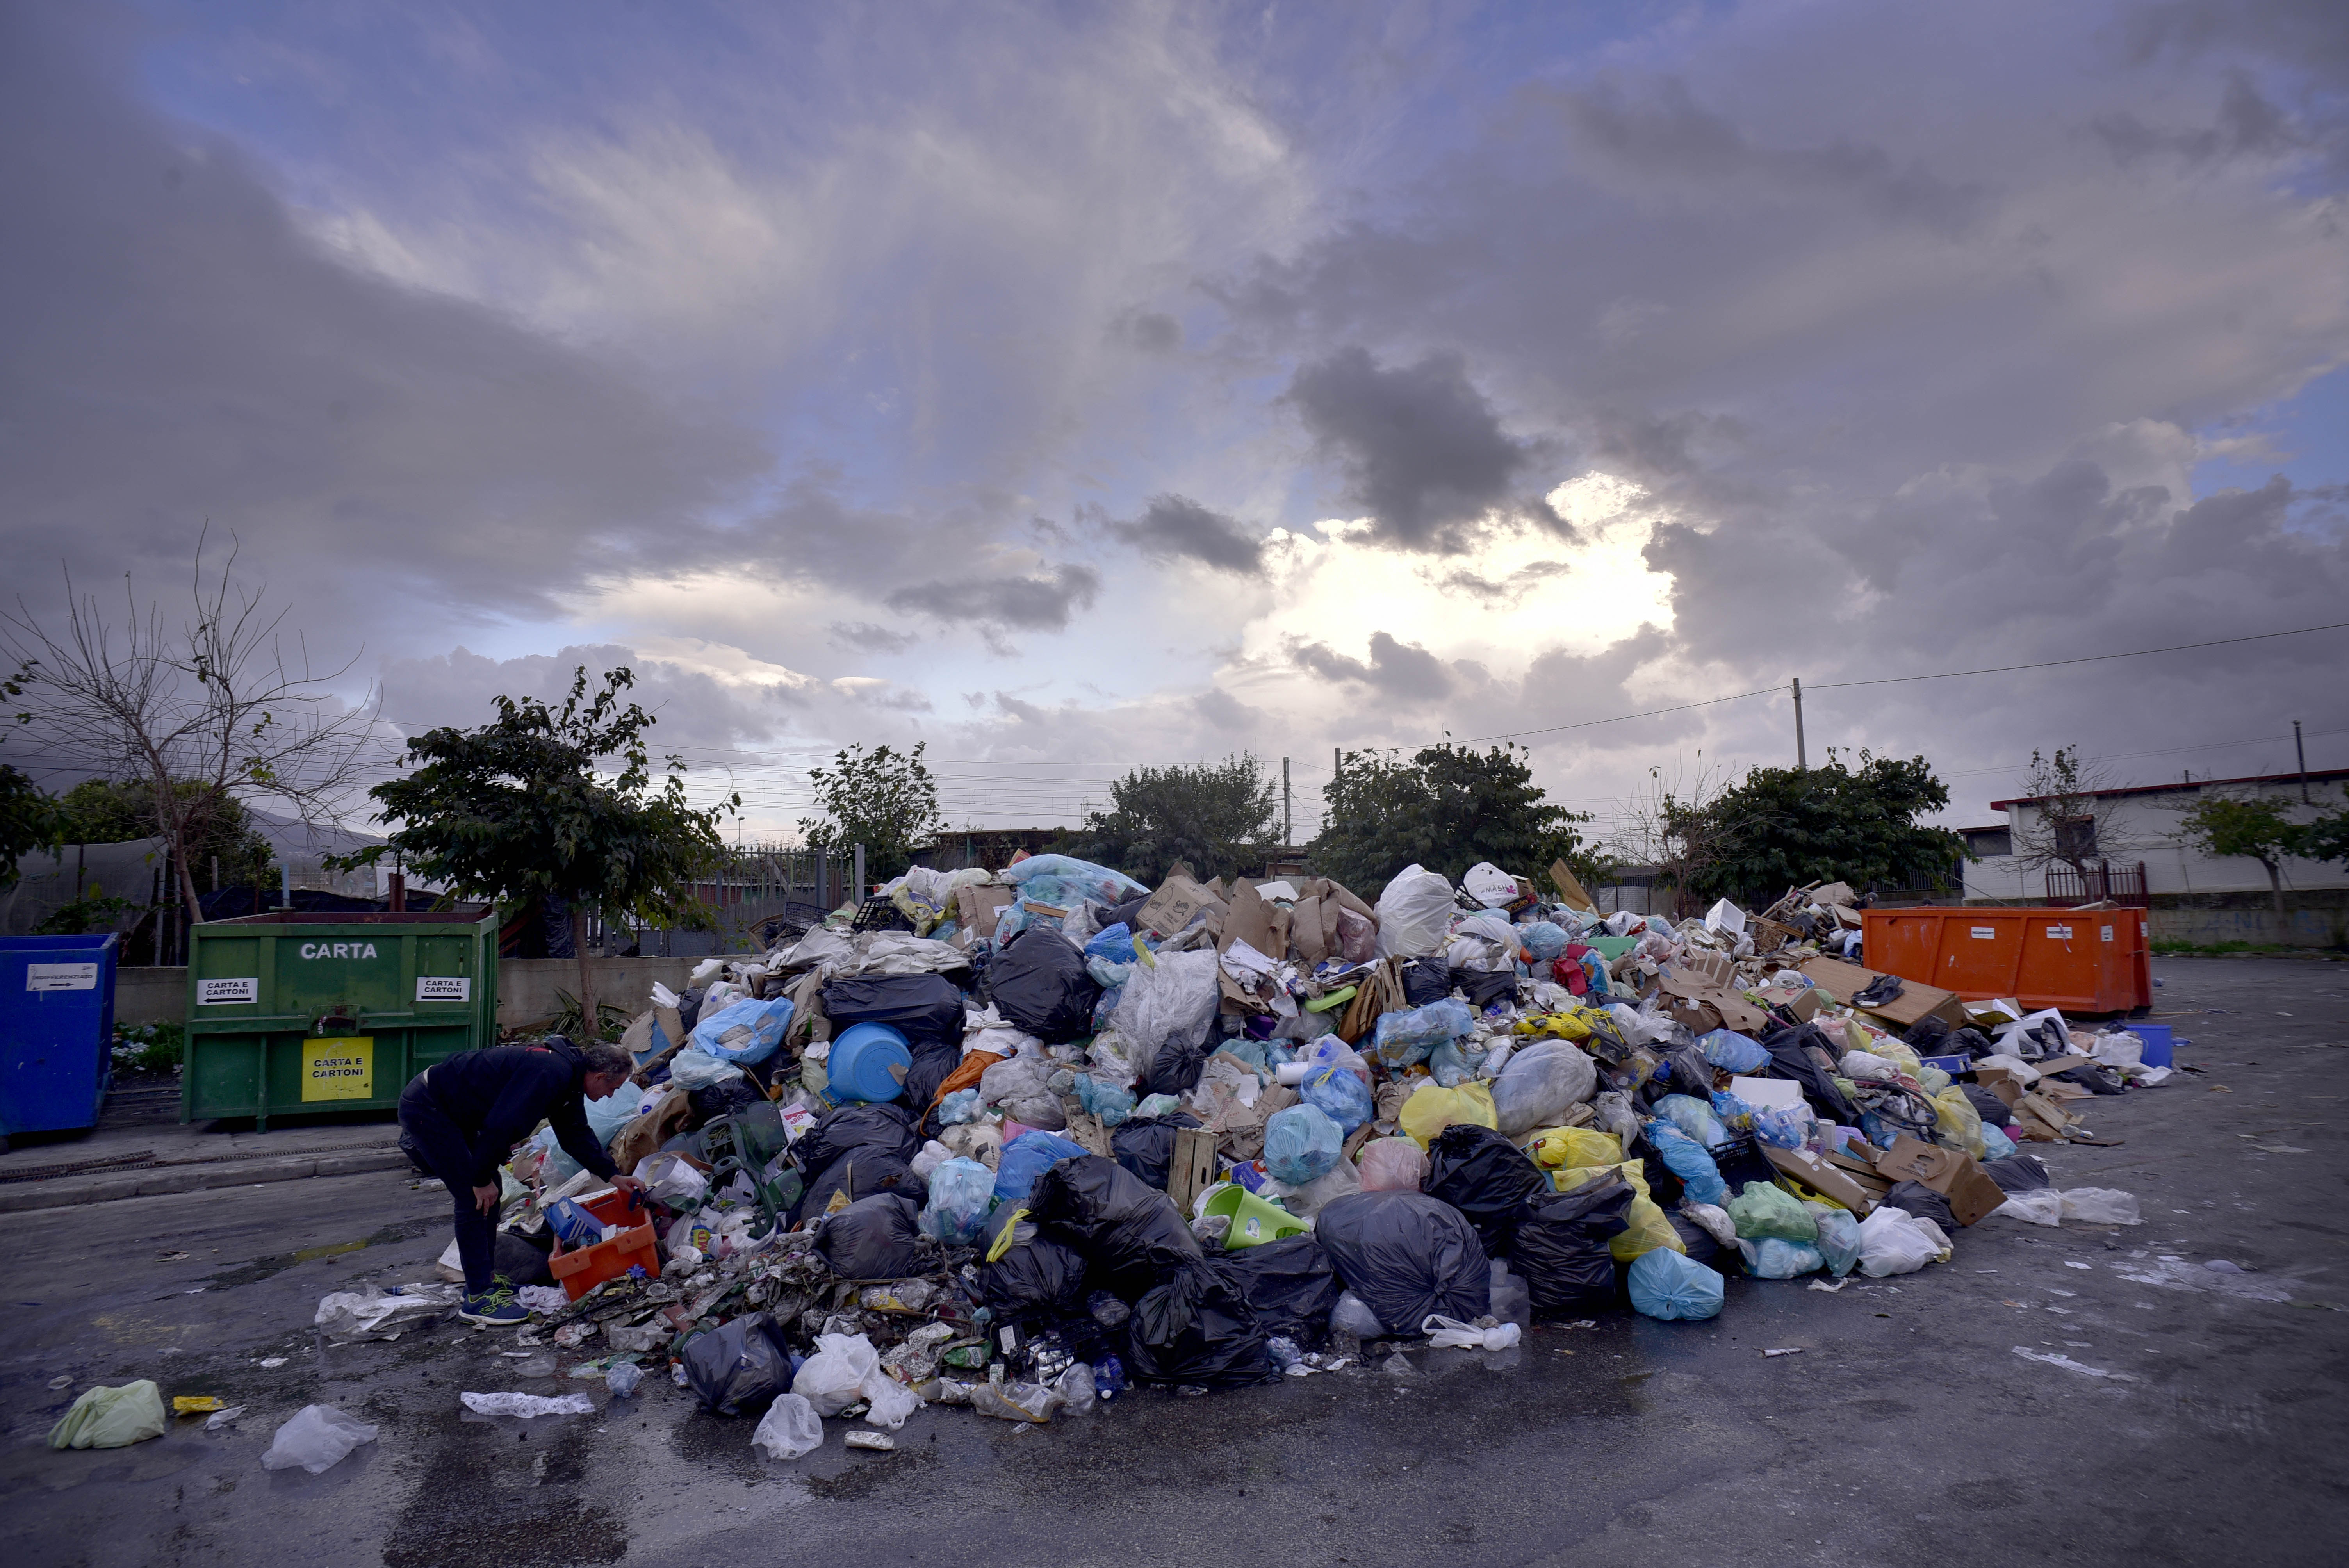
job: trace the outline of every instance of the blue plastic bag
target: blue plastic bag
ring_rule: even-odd
[[[1465,1048],[1460,1040],[1446,1040],[1430,1055],[1427,1064],[1430,1073],[1441,1088],[1452,1088],[1475,1077],[1489,1054],[1487,1050]]]
[[[1340,1159],[1344,1137],[1337,1122],[1315,1104],[1306,1103],[1287,1108],[1273,1114],[1266,1125],[1263,1159],[1268,1173],[1285,1185],[1299,1188],[1330,1171]]]
[[[1673,1094],[1664,1096],[1657,1101],[1654,1109],[1688,1138],[1707,1149],[1717,1147],[1731,1140],[1732,1136],[1711,1104],[1689,1095]]]
[[[927,1198],[917,1221],[922,1231],[943,1243],[967,1244],[976,1242],[993,1206],[996,1173],[978,1161],[957,1156],[942,1162],[929,1176]]]
[[[1475,1016],[1466,1003],[1449,997],[1417,1008],[1386,1013],[1378,1018],[1373,1036],[1373,1055],[1391,1070],[1402,1068],[1424,1061],[1438,1045],[1473,1034]]]
[[[2017,1151],[2017,1146],[2002,1130],[1984,1121],[1981,1129],[1985,1149],[1983,1160],[1993,1161],[2010,1157]]]
[[[1688,1200],[1716,1206],[1724,1204],[1729,1191],[1711,1154],[1671,1122],[1659,1119],[1645,1123],[1645,1135],[1654,1144],[1666,1165],[1681,1179]]]
[[[1803,1147],[1811,1119],[1806,1113],[1807,1107],[1779,1108],[1754,1107],[1752,1112],[1754,1129],[1758,1140],[1769,1146],[1788,1150]]]
[[[632,1082],[624,1082],[620,1088],[603,1100],[585,1100],[584,1109],[591,1133],[600,1144],[607,1145],[638,1113],[647,1092]]]
[[[1131,928],[1126,923],[1119,922],[1095,934],[1085,944],[1085,952],[1089,957],[1100,958],[1113,964],[1130,964],[1136,961]]]
[[[1843,1210],[1820,1211],[1815,1207],[1818,1223],[1817,1249],[1826,1265],[1837,1278],[1847,1274],[1859,1260],[1862,1249],[1857,1220]]]
[[[1659,1246],[1640,1255],[1630,1264],[1626,1284],[1633,1308],[1641,1314],[1663,1320],[1700,1320],[1713,1318],[1720,1312],[1725,1295],[1723,1281],[1713,1271],[1689,1259],[1684,1253]]]
[[[733,1004],[713,1016],[700,1019],[691,1032],[692,1047],[719,1060],[739,1064],[754,1064],[763,1061],[779,1047],[792,1014],[792,1003],[786,997],[764,1001],[746,1000]],[[724,1036],[739,1027],[750,1029],[750,1039],[731,1046],[722,1043]]]
[[[1738,1074],[1751,1074],[1768,1065],[1772,1058],[1768,1051],[1750,1037],[1725,1028],[1710,1031],[1696,1042],[1708,1062],[1716,1068]]]
[[[1527,923],[1517,928],[1517,937],[1523,950],[1530,953],[1536,965],[1546,965],[1561,955],[1571,940],[1567,932],[1551,922],[1543,921]]]
[[[1767,1279],[1788,1279],[1816,1271],[1826,1264],[1820,1250],[1811,1245],[1770,1236],[1757,1241],[1741,1239],[1738,1244],[1750,1274]]]
[[[1136,1101],[1131,1091],[1110,1081],[1087,1074],[1077,1074],[1074,1079],[1073,1088],[1086,1113],[1098,1118],[1105,1128],[1122,1125],[1133,1115]]]
[[[1119,872],[1065,855],[1045,854],[1025,858],[998,873],[998,881],[1021,888],[1023,897],[1065,909],[1084,899],[1113,906],[1152,891]]]
[[[939,1106],[939,1116],[942,1126],[978,1121],[981,1113],[980,1091],[976,1086],[953,1091],[945,1096]]]
[[[992,1191],[999,1203],[1020,1203],[1026,1201],[1037,1179],[1053,1163],[1088,1152],[1081,1145],[1059,1134],[1039,1130],[1025,1133],[1003,1147],[999,1154]]]
[[[1375,1107],[1371,1090],[1352,1072],[1340,1066],[1312,1068],[1299,1090],[1304,1102],[1319,1108],[1348,1135],[1374,1118]]]

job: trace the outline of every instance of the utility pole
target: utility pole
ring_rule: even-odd
[[[1807,770],[1806,751],[1805,738],[1800,681],[1798,677],[1792,679],[1792,691],[1798,759],[1798,770]]]
[[[854,847],[854,890],[853,902],[861,909],[866,896],[865,882],[866,857],[864,845],[860,842]]]
[[[1283,758],[1282,800],[1282,821],[1283,834],[1282,846],[1285,857],[1293,841],[1291,809],[1290,760],[1286,755]]]
[[[2303,803],[2311,803],[2302,731],[2302,721],[2295,719],[2293,725],[2296,754],[2298,760],[2301,792]]]

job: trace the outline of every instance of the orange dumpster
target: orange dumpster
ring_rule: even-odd
[[[2147,912],[2141,909],[1921,907],[1863,912],[1863,949],[1868,967],[1954,992],[1970,1001],[2008,996],[2031,1008],[2058,1007],[2078,1013],[2116,1014],[2151,1005]]]

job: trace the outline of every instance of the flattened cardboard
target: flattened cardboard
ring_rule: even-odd
[[[1774,1167],[1802,1184],[1864,1217],[1876,1206],[1877,1199],[1852,1176],[1825,1157],[1806,1149],[1787,1150],[1764,1145],[1762,1150]]]
[[[990,884],[963,886],[957,890],[958,917],[961,924],[974,931],[982,938],[992,938],[1002,911],[1013,903],[1016,895],[1014,889]]]
[[[1596,910],[1595,903],[1564,861],[1555,859],[1548,869],[1549,877],[1569,908]]]
[[[1890,1150],[1877,1156],[1878,1171],[1899,1181],[1915,1181],[1948,1198],[1953,1216],[1961,1225],[1971,1226],[1998,1208],[2005,1200],[2004,1192],[1971,1156],[1962,1150],[1927,1144],[1906,1134],[1900,1134]]]
[[[1221,913],[1226,906],[1210,891],[1185,874],[1170,874],[1135,915],[1135,926],[1170,936],[1188,927],[1201,913],[1212,909]],[[1276,957],[1283,955],[1268,948],[1262,950]]]
[[[1901,1033],[1928,1016],[1938,1017],[1953,1028],[1965,1026],[1966,1017],[1961,1000],[1953,993],[1904,977],[1900,995],[1882,1006],[1860,1009],[1869,1016],[1897,1026]],[[1799,972],[1845,1004],[1882,975],[1878,972],[1837,960],[1821,957],[1807,960],[1799,966]]]
[[[1734,980],[1734,963],[1725,954],[1707,950],[1692,951],[1684,959],[1675,961],[1672,971],[1675,975],[1715,987],[1727,986]]]

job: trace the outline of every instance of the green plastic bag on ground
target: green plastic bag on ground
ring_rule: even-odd
[[[95,1387],[84,1391],[47,1436],[51,1449],[119,1448],[164,1435],[169,1421],[157,1383],[141,1379],[118,1387]]]
[[[1805,1243],[1816,1242],[1817,1221],[1800,1201],[1770,1182],[1748,1181],[1741,1194],[1731,1199],[1725,1207],[1740,1238],[1754,1240],[1775,1238]]]

